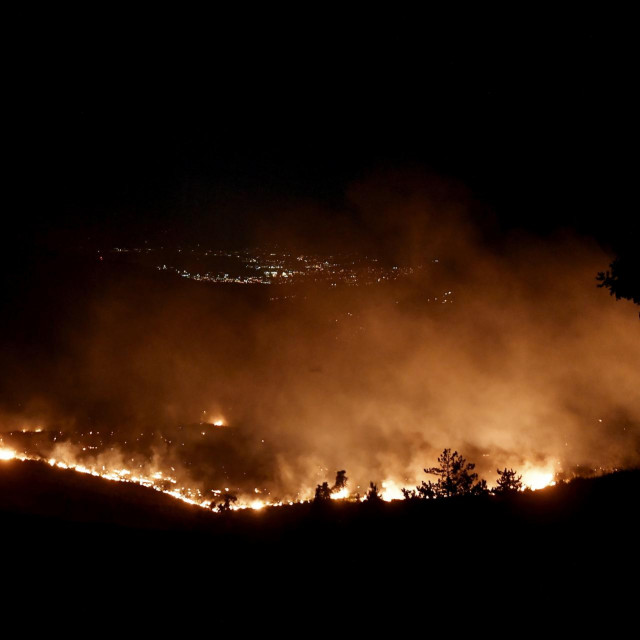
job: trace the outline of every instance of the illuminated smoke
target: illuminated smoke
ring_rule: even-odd
[[[422,266],[415,276],[389,286],[304,290],[291,304],[271,301],[264,288],[232,289],[136,275],[104,283],[90,292],[77,315],[60,314],[58,331],[65,336],[64,349],[43,359],[10,361],[9,389],[28,399],[22,410],[5,404],[6,424],[18,422],[59,426],[69,432],[88,423],[106,424],[117,433],[123,456],[128,456],[136,432],[200,422],[204,410],[212,417],[198,433],[230,424],[239,435],[232,463],[247,492],[257,485],[271,496],[254,502],[311,498],[316,484],[332,480],[337,469],[348,470],[350,495],[364,494],[371,480],[378,482],[383,498],[400,497],[400,488],[417,485],[445,446],[455,449],[477,465],[476,470],[492,484],[498,468],[514,467],[530,486],[550,483],[556,474],[591,473],[640,463],[640,327],[632,304],[614,301],[596,285],[595,276],[612,258],[592,241],[563,234],[544,239],[513,234],[487,243],[485,233],[448,188],[422,189],[358,186],[351,196],[360,216],[357,248],[362,252],[375,250],[387,264]],[[201,492],[211,485],[205,471],[176,467],[175,476]],[[159,449],[148,471],[172,477],[170,451]],[[127,468],[109,460],[109,469]]]

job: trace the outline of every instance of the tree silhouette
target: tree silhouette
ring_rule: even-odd
[[[493,490],[493,494],[503,494],[514,493],[521,490],[523,486],[521,481],[522,475],[516,476],[516,471],[512,469],[507,469],[506,466],[504,470],[497,469],[498,476],[497,485]]]
[[[314,502],[318,504],[323,503],[330,501],[332,491],[327,482],[317,485],[315,493]]]
[[[618,255],[610,265],[610,270],[603,272],[599,272],[596,278],[600,283],[598,287],[603,287],[608,289],[611,295],[614,295],[618,299],[622,298],[630,300],[637,304],[640,304],[640,254],[636,251],[631,251]]]
[[[332,488],[332,492],[337,492],[345,488],[347,483],[348,479],[346,475],[346,470],[339,470],[336,475],[336,479],[333,487]]]
[[[437,476],[436,482],[424,482],[416,488],[418,494],[424,498],[439,497],[451,497],[463,495],[477,495],[487,492],[486,481],[478,479],[477,473],[473,472],[476,464],[467,462],[465,458],[456,451],[451,454],[451,449],[446,448],[438,458],[439,466],[424,469],[425,473]]]

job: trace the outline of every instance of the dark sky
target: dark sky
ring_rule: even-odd
[[[384,170],[416,170],[454,180],[497,213],[502,225],[543,231],[567,225],[611,242],[628,235],[626,217],[635,203],[628,153],[634,146],[630,42],[618,28],[594,23],[553,26],[549,23],[520,25],[507,34],[494,28],[440,33],[437,23],[413,23],[409,16],[406,22],[302,23],[298,31],[262,29],[259,20],[244,28],[215,21],[215,28],[161,30],[149,24],[111,32],[108,27],[68,40],[52,32],[13,51],[9,80],[10,115],[5,121],[10,158],[8,207],[14,213],[5,238],[56,244],[91,240],[101,243],[124,243],[147,237],[236,244],[246,241],[256,223],[270,217],[277,226],[281,207],[313,203],[329,215],[350,210],[344,194],[351,183]]]

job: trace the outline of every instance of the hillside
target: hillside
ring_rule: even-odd
[[[112,482],[34,462],[11,461],[0,464],[0,521],[4,549],[13,549],[22,562],[41,562],[51,548],[66,555],[67,563],[84,562],[89,554],[93,562],[143,565],[149,570],[180,571],[186,575],[212,572],[240,581],[249,574],[254,579],[275,572],[290,571],[304,582],[330,585],[336,576],[363,587],[376,576],[440,575],[445,582],[459,570],[482,581],[503,577],[523,582],[534,577],[567,581],[618,576],[639,566],[635,524],[640,486],[640,471],[621,472],[597,478],[579,479],[540,491],[520,494],[511,499],[481,498],[393,502],[380,504],[333,502],[325,506],[302,504],[219,515],[182,503],[155,491],[131,484]]]

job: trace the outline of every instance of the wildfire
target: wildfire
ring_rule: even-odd
[[[16,459],[24,461],[34,461],[43,462],[60,469],[70,470],[111,481],[137,484],[163,493],[188,504],[209,510],[213,505],[214,501],[203,498],[201,491],[190,487],[178,486],[178,480],[159,471],[155,471],[149,474],[138,473],[126,468],[114,469],[107,469],[103,466],[100,468],[70,461],[59,460],[53,457],[45,459],[35,455],[23,455],[7,448],[0,448],[0,461]],[[250,509],[259,510],[267,506],[280,506],[283,502],[271,502],[248,497],[230,506],[232,510]],[[221,491],[213,491],[217,495]]]
[[[177,484],[177,480],[170,476],[165,475],[160,471],[155,471],[149,475],[134,473],[128,469],[116,469],[108,470],[104,468],[100,469],[82,464],[61,461],[50,457],[47,461],[49,465],[63,469],[67,469],[105,479],[111,481],[124,482],[141,485],[161,492],[187,503],[205,508],[211,508],[211,501],[198,498],[199,491],[185,487],[170,489],[166,488],[167,483]],[[24,459],[39,460],[36,456]]]
[[[386,480],[381,483],[382,487],[381,496],[384,501],[389,502],[393,500],[399,500],[403,499],[402,487],[392,480]]]
[[[535,491],[549,486],[553,486],[557,483],[554,480],[555,475],[553,471],[548,469],[533,468],[523,472],[522,477],[523,486]]]
[[[220,490],[213,490],[213,499],[207,498],[200,489],[180,485],[178,479],[155,468],[146,471],[123,468],[108,468],[104,465],[92,464],[88,462],[77,462],[69,455],[63,460],[52,457],[45,459],[39,456],[20,453],[6,447],[0,447],[0,461],[16,460],[27,460],[44,462],[56,468],[74,471],[111,481],[137,484],[158,491],[189,504],[210,510],[219,500]],[[555,475],[553,462],[543,466],[526,465],[522,472],[522,485],[532,490],[536,490],[555,485]],[[269,506],[278,506],[284,504],[295,504],[289,499],[283,502],[259,498],[254,494],[262,493],[256,488],[253,495],[238,496],[238,500],[228,506],[232,511],[246,509],[261,510]],[[380,495],[385,502],[403,499],[402,484],[389,478],[382,481]],[[331,500],[345,500],[351,497],[349,489],[345,486],[331,494]],[[296,501],[304,501],[309,492],[298,492]],[[212,423],[216,426],[224,426],[224,420],[218,420]]]

